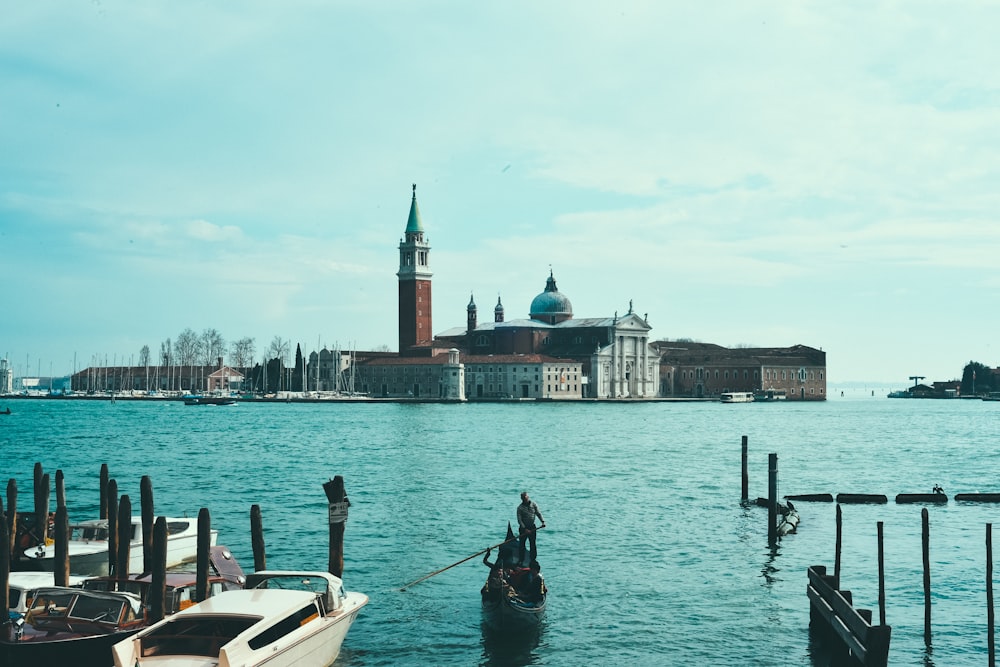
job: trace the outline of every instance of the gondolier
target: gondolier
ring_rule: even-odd
[[[545,527],[545,521],[536,503],[531,501],[527,491],[522,491],[521,496],[521,502],[517,508],[517,517],[519,528],[519,563],[523,563],[524,559],[526,542],[530,542],[530,557],[533,562],[537,556],[535,517],[541,522],[541,528]]]

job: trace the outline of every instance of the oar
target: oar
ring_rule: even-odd
[[[405,585],[398,590],[404,591],[408,588],[418,583],[437,575],[438,574],[478,556],[488,551],[501,546],[518,539],[516,536],[512,538],[479,551],[448,566],[435,571]]]

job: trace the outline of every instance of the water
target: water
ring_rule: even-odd
[[[33,464],[64,472],[71,520],[96,517],[100,464],[108,463],[112,476],[137,509],[141,475],[152,477],[157,514],[194,516],[206,506],[221,537],[248,569],[253,565],[248,516],[253,503],[262,507],[269,568],[326,568],[328,533],[323,482],[342,474],[352,505],[345,535],[345,582],[371,598],[345,643],[338,665],[708,665],[823,666],[827,658],[808,638],[807,566],[834,564],[835,505],[799,502],[800,528],[773,550],[767,546],[766,508],[740,506],[741,435],[749,436],[751,497],[767,496],[768,453],[779,455],[779,494],[928,492],[937,483],[948,492],[1000,491],[995,452],[1000,433],[999,404],[977,401],[889,400],[860,393],[819,403],[737,404],[696,403],[403,405],[399,404],[242,404],[236,407],[188,407],[176,402],[7,401],[14,414],[0,418],[0,476],[17,479],[21,510],[30,507]],[[930,508],[934,649],[924,651],[920,505],[843,506],[842,584],[878,618],[876,523],[884,521],[887,622],[893,626],[890,659],[892,665],[983,665],[987,659],[985,525],[1000,519],[1000,506],[951,502]],[[536,634],[517,641],[482,627],[478,591],[488,572],[477,557],[401,592],[401,586],[502,540],[523,488],[539,505],[549,526],[539,534],[539,558],[551,592],[545,623]]]

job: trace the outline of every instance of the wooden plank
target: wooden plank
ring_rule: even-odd
[[[960,493],[955,495],[955,501],[985,502],[1000,503],[1000,493]]]
[[[814,494],[806,494],[788,495],[784,496],[785,500],[812,502],[833,502],[834,499],[832,494],[826,493],[818,493]]]
[[[883,494],[869,494],[847,493],[839,493],[836,498],[837,503],[848,504],[870,503],[883,504],[888,502],[887,497]]]
[[[827,576],[825,566],[808,567],[809,584],[807,590],[811,608],[811,619],[819,617],[865,667],[883,667],[887,665],[892,626],[884,625],[873,626],[870,622],[871,614],[869,610],[855,609],[849,601],[851,594],[847,591],[838,591],[829,584],[833,577]]]
[[[910,503],[930,503],[943,504],[948,502],[948,495],[941,493],[901,493],[896,496],[895,500],[897,504]]]

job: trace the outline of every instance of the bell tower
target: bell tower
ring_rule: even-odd
[[[413,184],[413,192],[407,225],[399,247],[398,294],[398,319],[399,351],[400,355],[406,355],[411,347],[428,343],[432,340],[431,295],[431,280],[432,274],[429,267],[429,255],[430,247],[425,236],[415,194],[416,184]]]

